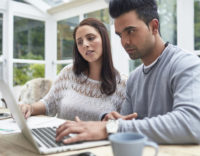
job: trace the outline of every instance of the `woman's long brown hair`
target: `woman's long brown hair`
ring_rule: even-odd
[[[117,81],[116,82],[116,77],[118,74],[117,70],[114,67],[112,59],[111,48],[110,41],[109,37],[108,32],[104,24],[100,21],[94,18],[86,18],[88,19],[84,19],[75,29],[73,35],[74,40],[73,59],[73,70],[75,74],[75,75],[79,76],[81,73],[85,72],[89,73],[89,64],[80,54],[77,47],[76,40],[76,33],[78,28],[82,26],[87,25],[94,27],[99,33],[101,37],[102,41],[102,51],[103,49],[102,58],[102,62],[101,75],[100,73],[101,79],[101,87],[100,89],[103,94],[110,95],[114,93],[116,89],[116,85]]]

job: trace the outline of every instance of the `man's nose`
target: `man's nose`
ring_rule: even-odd
[[[130,38],[128,36],[125,36],[121,37],[121,42],[124,47],[128,45],[130,45]]]

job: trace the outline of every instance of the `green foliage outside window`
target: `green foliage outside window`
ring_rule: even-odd
[[[2,55],[2,29],[3,21],[3,17],[1,13],[0,16],[0,55]]]
[[[195,1],[194,6],[194,12],[195,10],[194,15],[194,25],[195,23],[194,27],[195,37],[194,35],[195,39],[195,50],[200,50],[200,1]]]
[[[109,26],[110,22],[110,18],[108,8],[104,9],[103,9],[96,11],[85,14],[84,13],[84,18],[95,18],[101,21],[106,25],[108,30],[110,29]]]
[[[101,21],[102,22],[103,22],[107,29],[110,36],[110,26],[111,20],[109,14],[108,8],[105,9],[103,9],[96,11],[85,14],[84,13],[84,18],[95,18]]]
[[[43,64],[14,64],[13,71],[14,71],[13,76],[13,82],[14,86],[17,85],[22,85],[26,83],[28,81],[35,78],[44,77],[45,65]]]
[[[141,59],[138,59],[134,60],[129,60],[129,72],[133,71],[135,68],[142,64],[142,63]]]
[[[159,15],[160,19],[160,29],[161,35],[163,39],[165,42],[168,41],[172,44],[176,45],[177,43],[177,18],[176,14],[177,6],[176,0],[157,0],[158,10]]]
[[[44,22],[36,20],[25,18],[15,16],[14,19],[14,46],[13,57],[17,59],[36,60],[44,60],[44,56],[45,30]],[[45,65],[43,64],[26,64],[18,63],[13,65],[13,82],[14,86],[17,85],[22,85],[28,81],[32,79],[40,77],[44,77]]]
[[[73,39],[73,34],[74,28],[78,25],[79,21],[79,17],[77,16],[71,18],[59,21],[58,20],[57,26],[58,30],[57,28],[57,60],[61,60],[72,59],[73,49],[74,40]]]
[[[69,64],[57,64],[57,76],[63,68],[67,65]]]
[[[14,58],[25,59],[31,59],[44,60],[44,37],[45,33],[44,32],[45,28],[44,26],[44,22],[30,19],[14,16],[14,52],[13,54]]]

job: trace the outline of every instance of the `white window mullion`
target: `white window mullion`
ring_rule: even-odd
[[[177,43],[180,47],[190,51],[193,52],[194,50],[194,0],[177,0]]]
[[[43,60],[33,60],[19,59],[13,59],[13,63],[17,63],[28,64],[45,64],[45,61]]]
[[[3,63],[4,69],[4,79],[9,85],[11,88],[13,85],[13,13],[11,5],[10,7],[11,0],[8,0],[7,2],[7,6],[3,22],[3,41],[4,61],[4,65]]]
[[[46,63],[45,70],[45,77],[50,79],[54,80],[56,76],[56,68],[57,50],[57,25],[56,20],[55,20],[52,18],[48,18],[45,23],[45,65]]]

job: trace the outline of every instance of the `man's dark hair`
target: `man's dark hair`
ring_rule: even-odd
[[[139,18],[142,20],[148,25],[150,21],[152,21],[154,19],[158,19],[159,22],[159,17],[157,9],[157,5],[155,0],[110,0],[109,5],[109,12],[112,18],[116,18],[123,14],[133,10],[137,13]]]
[[[79,53],[76,41],[76,33],[79,27],[86,25],[90,26],[96,29],[99,33],[101,37],[102,41],[102,47],[103,51],[102,58],[101,80],[101,86],[100,88],[101,92],[107,95],[110,95],[114,93],[116,89],[117,85],[117,83],[116,76],[117,78],[119,74],[118,72],[114,67],[112,59],[111,47],[108,32],[104,24],[100,21],[96,19],[92,18],[86,18],[88,19],[84,19],[75,29],[73,35],[74,40],[73,59],[73,70],[75,74],[75,75],[79,76],[80,74],[85,72],[89,73],[89,64]]]

